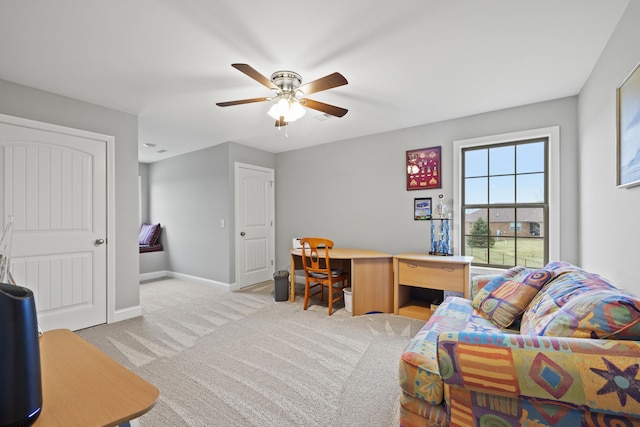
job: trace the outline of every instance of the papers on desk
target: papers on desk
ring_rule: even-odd
[[[300,241],[302,239],[298,238],[294,238],[293,237],[292,242],[293,249],[302,249],[302,245]],[[307,243],[307,248],[309,248],[309,246]]]

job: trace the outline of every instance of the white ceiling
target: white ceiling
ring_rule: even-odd
[[[350,0],[299,1],[229,0],[1,0],[0,5],[0,78],[139,116],[139,161],[150,162],[230,141],[274,153],[578,94],[630,0],[404,0],[392,1]],[[269,102],[221,108],[215,102],[269,96],[271,91],[230,66],[236,62],[247,63],[268,77],[276,70],[288,69],[300,73],[305,83],[337,71],[345,76],[350,84],[308,96],[313,99],[349,109],[347,116],[321,121],[313,117],[322,114],[313,110],[288,127],[288,136],[274,127],[274,122],[267,114]],[[143,143],[157,144],[155,148],[144,148]]]

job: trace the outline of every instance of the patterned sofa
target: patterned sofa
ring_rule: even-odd
[[[640,299],[616,287],[601,277],[565,262],[554,262],[538,270],[515,267],[498,276],[477,276],[472,281],[472,300],[454,297],[447,298],[408,345],[402,355],[399,366],[400,396],[400,424],[405,427],[422,426],[530,426],[640,426]]]

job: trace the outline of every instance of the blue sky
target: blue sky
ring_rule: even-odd
[[[465,204],[508,203],[539,203],[544,202],[544,142],[534,142],[514,146],[506,146],[487,149],[465,151],[465,175],[473,178],[467,178],[465,182]]]

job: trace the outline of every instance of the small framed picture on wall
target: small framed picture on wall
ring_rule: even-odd
[[[414,220],[428,220],[432,218],[432,198],[414,198]]]
[[[406,178],[407,190],[415,190],[441,188],[441,146],[435,147],[406,151]]]

